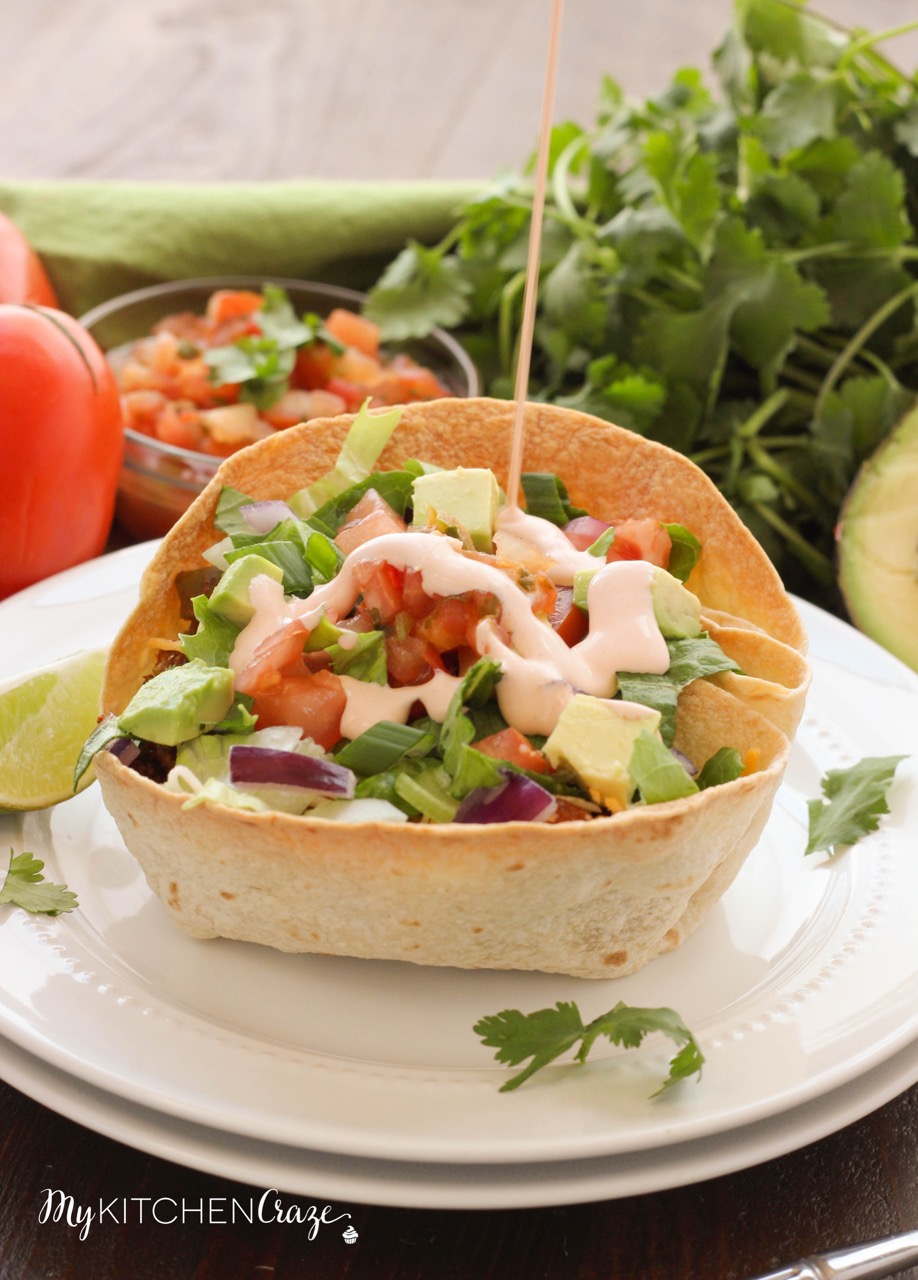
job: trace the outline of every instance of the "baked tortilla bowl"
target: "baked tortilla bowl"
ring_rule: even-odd
[[[313,952],[474,968],[541,970],[594,978],[624,976],[683,941],[728,887],[762,832],[784,771],[806,693],[805,631],[768,558],[706,477],[681,455],[588,416],[551,406],[528,406],[524,469],[557,472],[577,504],[607,521],[645,515],[686,525],[702,542],[701,558],[689,582],[728,644],[745,646],[746,669],[728,688],[697,680],[680,697],[675,746],[698,762],[724,745],[759,753],[755,772],[689,797],[574,823],[436,824],[365,822],[349,824],[272,812],[249,813],[212,804],[183,809],[184,799],[100,752],[95,762],[104,800],[153,889],[182,928],[193,936],[238,938],[292,952]],[[104,680],[102,710],[118,714],[153,668],[159,640],[173,640],[185,627],[173,581],[180,571],[202,567],[201,553],[222,537],[212,522],[220,490],[228,484],[258,499],[286,497],[332,467],[351,420],[344,417],[293,428],[231,457],[163,542],[142,579],[139,603],[113,644]],[[384,469],[416,456],[443,466],[489,466],[505,481],[514,406],[495,400],[453,400],[408,407],[380,462]]]

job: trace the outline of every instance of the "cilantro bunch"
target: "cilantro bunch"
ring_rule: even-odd
[[[630,102],[611,79],[602,84],[597,124],[588,129],[569,122],[554,128],[530,395],[601,416],[674,447],[702,466],[770,553],[790,585],[816,596],[833,584],[832,539],[838,508],[859,465],[913,402],[918,388],[918,242],[918,86],[875,48],[888,35],[843,31],[788,0],[737,0],[734,25],[712,57],[717,86],[709,90],[698,70],[682,70],[660,97]],[[493,395],[512,395],[532,194],[530,179],[524,174],[505,176],[467,206],[441,245],[409,244],[378,281],[366,310],[391,340],[421,335],[435,325],[459,328]]]

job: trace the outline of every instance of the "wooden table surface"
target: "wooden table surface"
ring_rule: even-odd
[[[0,45],[6,53],[0,87],[0,178],[129,178],[204,181],[306,177],[478,177],[519,164],[534,143],[549,6],[530,0],[291,0],[33,0],[0,5]],[[831,1137],[763,1165],[681,1189],[579,1206],[473,1212],[382,1208],[331,1199],[332,1214],[349,1213],[360,1240],[343,1245],[339,1225],[323,1227],[312,1241],[305,1226],[286,1223],[165,1226],[149,1222],[100,1226],[83,1241],[65,1224],[38,1221],[45,1187],[62,1188],[80,1204],[130,1197],[166,1197],[193,1206],[210,1198],[260,1196],[266,1189],[192,1171],[131,1149],[54,1113],[13,1088],[0,1083],[0,1280],[257,1280],[575,1280],[737,1280],[817,1250],[918,1226],[918,1087]],[[557,115],[590,122],[600,75],[611,74],[636,94],[656,91],[679,64],[702,65],[728,22],[729,0],[570,0],[565,21]],[[887,28],[909,17],[904,0],[825,0],[820,9],[841,21]],[[913,34],[890,49],[904,66],[918,63],[918,39]],[[319,1186],[312,1198],[284,1196],[285,1205],[321,1207],[327,1200]]]

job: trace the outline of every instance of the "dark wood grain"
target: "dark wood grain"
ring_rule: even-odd
[[[376,1208],[352,1202],[282,1196],[284,1207],[332,1206],[329,1216],[348,1213],[360,1239],[348,1247],[340,1233],[347,1220],[321,1227],[311,1242],[306,1224],[163,1225],[131,1219],[130,1226],[96,1225],[83,1242],[63,1223],[38,1224],[45,1187],[65,1188],[81,1204],[129,1197],[167,1197],[193,1206],[212,1197],[258,1198],[264,1190],[201,1174],[135,1151],[53,1114],[9,1087],[0,1085],[0,1280],[304,1280],[585,1280],[738,1280],[812,1252],[907,1228],[918,1220],[918,1087],[842,1132],[798,1152],[733,1175],[666,1192],[611,1201],[545,1209],[481,1212]],[[918,1269],[903,1273],[907,1280],[918,1280]]]

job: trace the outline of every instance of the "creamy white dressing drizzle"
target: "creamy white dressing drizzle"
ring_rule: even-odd
[[[497,597],[501,605],[500,626],[484,618],[476,630],[477,651],[498,661],[504,671],[496,693],[505,719],[524,733],[550,734],[564,705],[576,691],[609,698],[615,693],[617,671],[664,673],[669,664],[668,650],[655,620],[650,585],[654,567],[642,560],[604,564],[595,574],[588,589],[590,631],[582,642],[570,648],[551,626],[533,615],[528,595],[498,567],[463,554],[459,540],[428,533],[389,533],[366,542],[348,556],[338,576],[305,599],[284,600],[278,584],[266,577],[255,577],[249,592],[256,613],[237,639],[229,664],[237,674],[251,661],[258,646],[290,624],[312,629],[324,615],[335,621],[348,615],[361,595],[355,571],[362,562],[383,561],[397,568],[419,570],[424,591],[429,595],[450,596],[477,589]],[[381,718],[405,723],[413,703],[419,699],[433,718],[442,720],[458,680],[444,673],[438,673],[425,684],[394,689],[342,676],[347,702],[341,733],[350,738]]]
[[[382,720],[406,723],[412,706],[420,700],[429,716],[440,722],[444,720],[451,700],[460,678],[438,670],[430,680],[421,685],[396,688],[359,680],[345,675],[341,679],[347,700],[341,723],[341,737],[352,739]]]
[[[526,513],[516,506],[505,505],[498,513],[496,524],[497,529],[510,533],[527,543],[554,563],[547,573],[556,585],[572,585],[575,573],[580,570],[594,570],[604,562],[588,552],[576,549],[563,530],[546,519]]]

